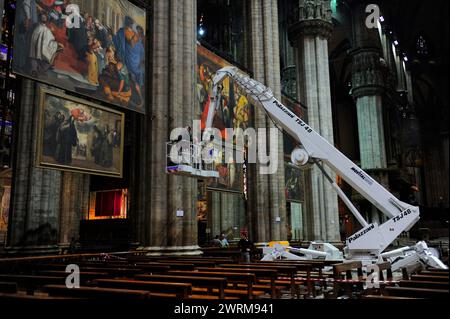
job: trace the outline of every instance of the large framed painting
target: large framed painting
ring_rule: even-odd
[[[14,40],[13,71],[18,74],[44,83],[135,111],[145,113],[145,103],[146,85],[145,81],[146,47],[146,11],[126,0],[17,0],[15,33]]]
[[[223,137],[227,142],[232,143],[231,136],[226,136],[226,129],[231,128],[235,129],[239,128],[245,130],[250,126],[251,106],[246,96],[241,93],[239,88],[231,79],[227,78],[222,83],[220,87],[220,103],[214,117],[213,126],[221,131]],[[210,103],[210,91],[212,83],[212,79],[216,71],[224,67],[232,65],[228,61],[217,55],[203,46],[197,45],[197,94],[200,112],[202,115],[201,121],[203,130],[205,126]],[[206,182],[206,186],[208,190],[238,193],[243,193],[244,189],[244,170],[242,164],[234,163],[228,163],[225,160],[221,163],[216,163],[216,169],[219,173],[219,178],[215,179],[211,179]],[[223,158],[226,153],[222,152]]]
[[[108,176],[122,178],[123,167],[124,133],[125,114],[120,112],[96,105],[92,103],[45,89],[40,90],[40,117],[38,130],[37,161],[38,167],[78,172],[90,174]]]
[[[245,95],[241,94],[240,89],[231,79],[227,78],[222,83],[220,87],[220,105],[216,112],[212,126],[221,130],[224,138],[227,138],[225,132],[225,128],[240,128],[245,130],[249,125],[251,110],[249,102]],[[200,45],[197,45],[197,93],[199,106],[202,117],[202,128],[204,128],[209,108],[210,100],[209,92],[211,88],[213,75],[220,69],[227,66],[232,66],[229,62]]]

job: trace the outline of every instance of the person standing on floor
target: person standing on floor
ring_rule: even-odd
[[[238,244],[239,249],[240,247],[241,253],[241,257],[242,261],[246,263],[250,263],[251,260],[250,255],[253,245],[253,244],[248,238],[247,234],[243,232],[242,234],[241,232],[241,239]]]

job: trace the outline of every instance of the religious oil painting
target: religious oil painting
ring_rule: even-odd
[[[14,40],[13,71],[18,74],[57,87],[145,114],[145,93],[146,11],[125,0],[17,0],[16,13],[16,28]]]
[[[90,174],[122,178],[122,173],[124,141],[124,130],[125,114],[93,104],[73,97],[42,89],[40,97],[40,112],[37,166],[47,168],[80,172]]]
[[[213,127],[220,129],[223,137],[227,139],[233,137],[226,137],[225,128],[240,128],[244,130],[249,127],[250,113],[250,105],[246,96],[242,94],[239,88],[232,79],[227,78],[221,84],[219,88],[220,92],[220,99],[218,109],[215,114],[213,123]],[[228,66],[232,65],[228,62],[199,44],[197,50],[197,93],[199,106],[202,117],[202,129],[205,125],[210,103],[210,92],[212,84],[212,80],[216,72],[222,68]]]

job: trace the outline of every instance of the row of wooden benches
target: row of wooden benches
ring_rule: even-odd
[[[327,289],[331,281],[331,298],[336,298],[343,294],[365,298],[377,298],[392,299],[398,297],[406,297],[439,298],[448,294],[448,290],[442,289],[446,280],[448,286],[448,272],[428,271],[393,284],[383,284],[383,288],[371,294],[364,293],[365,278],[362,271],[362,263],[338,263],[334,261],[270,262],[259,262],[244,264],[236,264],[229,258],[217,258],[193,257],[181,259],[165,258],[154,259],[138,256],[122,259],[117,259],[76,262],[81,269],[80,278],[82,282],[82,289],[69,289],[64,285],[67,275],[65,271],[66,263],[53,263],[29,264],[18,270],[20,274],[0,275],[0,298],[27,298],[22,294],[16,292],[20,289],[24,289],[30,298],[38,297],[41,290],[51,297],[74,298],[112,298],[126,295],[130,298],[150,299],[155,298],[199,298],[203,299],[246,298],[258,298],[266,294],[273,298],[281,297],[281,291],[290,291],[292,297],[302,295],[301,287],[306,287],[303,295],[316,297],[316,288]],[[393,281],[389,264],[379,264],[380,280]],[[322,271],[326,266],[333,266],[333,274]],[[353,278],[355,272],[357,277]]]
[[[170,276],[160,277],[147,277],[148,280],[162,279],[178,283],[183,282],[192,284],[194,293],[206,293],[213,294],[220,298],[229,297],[256,298],[266,293],[273,298],[279,297],[281,290],[288,288],[293,295],[302,282],[296,281],[295,277],[298,270],[305,270],[309,274],[312,266],[306,263],[292,266],[274,265],[270,267],[263,265],[245,265],[231,264],[232,260],[228,258],[210,258],[175,260],[171,259],[157,260],[138,258],[130,258],[126,260],[94,261],[77,262],[81,269],[80,274],[83,284],[97,283],[103,280],[120,277],[127,279],[127,283],[120,282],[120,285],[140,285],[133,282],[145,273],[158,274],[166,274]],[[5,280],[17,281],[31,296],[38,287],[42,287],[46,283],[61,284],[61,280],[68,275],[65,271],[66,264],[51,263],[47,264],[43,263],[25,267],[22,271],[31,271],[33,275],[9,275],[0,277],[0,281]],[[277,280],[279,275],[288,276],[288,280]]]

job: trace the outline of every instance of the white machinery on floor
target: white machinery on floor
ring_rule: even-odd
[[[220,102],[220,94],[219,85],[228,77],[232,79],[248,97],[250,103],[258,107],[262,107],[271,119],[288,134],[301,144],[301,148],[295,149],[291,156],[292,163],[301,166],[309,164],[317,165],[339,196],[363,227],[361,230],[347,239],[345,250],[346,259],[361,260],[367,264],[380,260],[384,257],[400,261],[395,261],[393,267],[398,268],[396,264],[400,265],[412,263],[419,261],[429,266],[439,268],[447,268],[437,257],[432,255],[424,242],[418,243],[415,248],[409,251],[401,249],[384,255],[382,254],[395,239],[402,233],[409,230],[419,219],[419,208],[400,201],[315,131],[311,127],[275,98],[271,90],[262,84],[252,79],[234,67],[225,67],[217,72],[213,80],[210,106],[206,124],[206,128],[211,128],[216,110]],[[376,223],[369,224],[325,169],[324,164],[331,169],[389,218],[386,222],[380,225]]]
[[[343,259],[343,255],[337,248],[332,245],[328,243],[312,243],[308,249],[291,247],[288,242],[270,242],[267,246],[263,247],[263,252],[264,256],[262,261],[272,261],[280,259],[295,260],[311,260],[316,259],[335,260],[335,261]],[[290,252],[294,252],[302,254],[304,256],[299,256]]]

